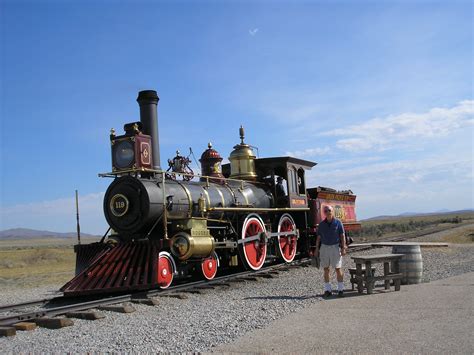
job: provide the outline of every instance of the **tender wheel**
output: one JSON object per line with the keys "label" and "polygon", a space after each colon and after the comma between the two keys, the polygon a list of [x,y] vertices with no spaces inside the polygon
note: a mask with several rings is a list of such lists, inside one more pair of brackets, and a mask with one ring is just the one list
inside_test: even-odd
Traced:
{"label": "tender wheel", "polygon": [[163,289],[167,288],[171,285],[176,267],[173,259],[171,255],[167,252],[160,252],[158,257],[157,278],[158,285]]}
{"label": "tender wheel", "polygon": [[[243,254],[244,262],[247,268],[254,270],[259,270],[263,265],[266,257],[267,251],[267,244],[265,238],[261,236],[261,238],[242,244],[241,250]],[[263,232],[266,232],[265,226],[259,216],[255,214],[250,214],[244,222],[242,230],[242,239],[256,236]]]}
{"label": "tender wheel", "polygon": [[201,266],[202,273],[204,277],[208,280],[211,280],[216,276],[219,265],[219,260],[216,252],[213,252],[210,256],[202,261]]}
{"label": "tender wheel", "polygon": [[285,262],[290,262],[294,260],[296,254],[297,248],[297,240],[296,225],[292,217],[288,214],[283,214],[280,219],[278,225],[278,233],[289,232],[293,232],[295,233],[285,236],[278,236],[278,250],[280,255]]}

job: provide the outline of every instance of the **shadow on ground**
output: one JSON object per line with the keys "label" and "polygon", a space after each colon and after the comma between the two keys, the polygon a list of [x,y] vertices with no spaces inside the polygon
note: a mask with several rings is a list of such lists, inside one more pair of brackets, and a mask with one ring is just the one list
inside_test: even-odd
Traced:
{"label": "shadow on ground", "polygon": [[[346,290],[343,297],[338,297],[337,293],[333,292],[332,296],[324,299],[323,294],[308,295],[302,296],[292,296],[288,295],[274,296],[263,296],[247,297],[243,299],[247,300],[305,300],[309,299],[332,300],[338,300],[342,299],[363,296],[369,296],[366,292],[362,293],[358,293],[356,289],[355,291],[350,290]],[[374,289],[373,294],[380,294],[390,292],[395,292],[392,287],[392,290],[387,290],[383,289]]]}

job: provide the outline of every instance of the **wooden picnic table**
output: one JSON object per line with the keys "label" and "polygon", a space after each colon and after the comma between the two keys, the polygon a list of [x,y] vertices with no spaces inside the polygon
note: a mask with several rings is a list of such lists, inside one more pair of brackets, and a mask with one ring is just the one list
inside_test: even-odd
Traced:
{"label": "wooden picnic table", "polygon": [[[351,257],[354,261],[356,265],[356,270],[355,277],[357,284],[358,292],[361,294],[366,287],[368,295],[372,293],[375,285],[375,281],[383,280],[385,285],[385,289],[390,289],[390,282],[393,280],[396,292],[400,290],[401,279],[403,275],[400,272],[400,267],[399,263],[404,254],[376,254],[378,255],[357,256]],[[374,275],[372,264],[383,263],[384,265],[384,272],[383,276],[378,276]],[[363,273],[363,264],[366,267]]]}

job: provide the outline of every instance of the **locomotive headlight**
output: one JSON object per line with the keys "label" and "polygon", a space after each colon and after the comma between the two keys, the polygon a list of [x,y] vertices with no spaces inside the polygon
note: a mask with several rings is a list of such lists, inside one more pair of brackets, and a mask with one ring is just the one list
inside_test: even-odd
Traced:
{"label": "locomotive headlight", "polygon": [[130,168],[133,164],[135,160],[134,145],[132,141],[128,140],[123,140],[116,143],[113,148],[113,156],[114,164],[115,168],[120,169]]}

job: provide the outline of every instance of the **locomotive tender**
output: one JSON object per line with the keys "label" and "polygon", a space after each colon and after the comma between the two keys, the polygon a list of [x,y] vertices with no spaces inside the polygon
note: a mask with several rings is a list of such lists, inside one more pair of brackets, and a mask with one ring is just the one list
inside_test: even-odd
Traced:
{"label": "locomotive tender", "polygon": [[114,179],[106,191],[104,199],[104,215],[110,227],[100,242],[75,246],[76,258],[76,276],[60,289],[67,295],[128,291],[133,289],[168,288],[175,279],[185,280],[198,275],[210,280],[221,270],[240,268],[259,270],[267,263],[290,262],[298,255],[310,255],[315,239],[318,224],[324,217],[322,213],[324,205],[332,205],[348,231],[359,229],[355,213],[355,195],[350,191],[340,192],[326,188],[306,188],[305,173],[317,163],[291,157],[256,158],[251,145],[245,143],[244,129],[240,127],[240,143],[235,146],[229,157],[230,163],[221,166],[222,158],[210,143],[201,156],[201,176],[186,170],[187,159],[179,155],[168,161],[170,168],[167,172],[161,166],[159,148],[157,106],[159,99],[155,90],[139,91],[140,122],[125,123],[123,135],[118,135],[111,129],[112,172],[99,175]]}

